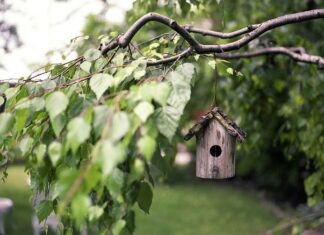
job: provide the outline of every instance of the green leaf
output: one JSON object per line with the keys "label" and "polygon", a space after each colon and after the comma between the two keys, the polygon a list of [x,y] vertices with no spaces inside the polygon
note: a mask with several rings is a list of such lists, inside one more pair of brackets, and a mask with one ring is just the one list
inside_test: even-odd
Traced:
{"label": "green leaf", "polygon": [[160,43],[156,42],[155,43],[151,43],[149,46],[150,51],[151,50],[159,47],[160,45]]}
{"label": "green leaf", "polygon": [[0,98],[0,106],[4,104],[5,100],[1,95]]}
{"label": "green leaf", "polygon": [[153,97],[154,100],[163,106],[165,106],[170,95],[172,89],[169,83],[163,82],[156,84],[156,88],[155,93]]}
{"label": "green leaf", "polygon": [[61,197],[64,198],[71,189],[72,185],[74,184],[78,177],[80,177],[80,172],[75,169],[68,166],[64,168],[59,172],[58,179],[55,183],[53,189],[52,198],[53,200],[57,198],[57,197]]}
{"label": "green leaf", "polygon": [[20,109],[16,111],[16,116],[15,114],[17,126],[17,133],[19,133],[25,126],[25,124],[27,120],[29,112],[29,109]]}
{"label": "green leaf", "polygon": [[209,66],[215,70],[216,66],[216,61],[214,60],[210,60],[208,63]]}
{"label": "green leaf", "polygon": [[84,61],[80,66],[80,68],[84,71],[88,73],[90,73],[91,65],[92,65],[91,62],[87,61]]}
{"label": "green leaf", "polygon": [[45,72],[49,72],[52,68],[54,65],[49,63],[47,65],[46,64],[44,68]]}
{"label": "green leaf", "polygon": [[114,76],[114,86],[117,87],[122,83],[125,79],[126,78],[131,75],[134,70],[134,67],[131,67],[130,65],[128,66],[123,68],[118,70],[118,71]]}
{"label": "green leaf", "polygon": [[144,162],[140,159],[136,158],[132,166],[131,167],[131,171],[129,176],[128,179],[129,182],[132,182],[136,180],[140,180],[143,179],[144,174],[145,170],[145,166]]}
{"label": "green leaf", "polygon": [[56,64],[58,65],[55,65],[53,69],[52,69],[50,73],[51,73],[52,76],[55,76],[61,74],[64,69],[65,69],[64,65],[60,64]]}
{"label": "green leaf", "polygon": [[51,125],[56,137],[58,138],[60,135],[60,134],[65,126],[67,122],[67,119],[65,115],[64,114],[60,114],[56,116],[53,120],[51,118]]}
{"label": "green leaf", "polygon": [[90,86],[92,91],[96,94],[97,99],[99,99],[107,89],[113,85],[114,79],[111,75],[102,73],[100,74],[96,74],[91,77],[89,84]]}
{"label": "green leaf", "polygon": [[141,182],[140,184],[140,188],[139,193],[137,198],[137,202],[139,206],[145,213],[149,214],[149,212],[152,202],[153,194],[152,190],[150,186],[147,182]]}
{"label": "green leaf", "polygon": [[37,149],[34,150],[34,152],[36,156],[37,162],[38,164],[42,162],[43,160],[44,155],[45,157],[47,147],[46,146],[45,144],[41,144],[39,145],[38,145]]}
{"label": "green leaf", "polygon": [[89,213],[89,218],[90,222],[94,221],[98,219],[103,215],[104,211],[102,207],[96,206],[92,206],[89,208],[88,215]]}
{"label": "green leaf", "polygon": [[47,218],[53,210],[53,205],[52,201],[48,200],[42,200],[38,205],[37,204],[35,208],[36,214],[37,216],[39,221],[41,222]]}
{"label": "green leaf", "polygon": [[124,149],[121,144],[114,144],[109,140],[105,140],[101,146],[101,150],[98,156],[97,160],[101,165],[104,177],[105,176],[107,176],[111,174],[118,164],[123,162],[126,158],[126,154]]}
{"label": "green leaf", "polygon": [[144,156],[147,161],[150,161],[155,151],[156,147],[156,143],[155,139],[149,136],[144,136],[139,140],[137,144],[138,146],[139,152]]}
{"label": "green leaf", "polygon": [[105,105],[99,105],[101,106],[96,106],[94,109],[94,114],[93,127],[96,137],[102,136],[101,135],[102,133],[105,125],[108,120],[109,120],[109,116],[112,115],[112,109],[109,107]]}
{"label": "green leaf", "polygon": [[135,212],[132,210],[128,210],[126,214],[123,218],[126,222],[126,227],[128,232],[130,232],[127,234],[133,234],[133,233],[135,229]]}
{"label": "green leaf", "polygon": [[0,84],[0,93],[4,93],[7,89],[9,89],[10,86],[9,83],[2,83],[4,84]]}
{"label": "green leaf", "polygon": [[148,101],[149,102],[154,98],[156,91],[156,83],[152,82],[153,83],[146,83],[140,86],[138,92],[142,100]]}
{"label": "green leaf", "polygon": [[176,72],[172,72],[169,78],[171,82],[173,88],[167,102],[170,105],[177,109],[181,115],[186,105],[189,100],[190,100],[191,92],[190,80],[186,79],[180,74]]}
{"label": "green leaf", "polygon": [[49,157],[51,161],[53,166],[56,166],[61,157],[62,151],[62,146],[59,142],[55,141],[53,142],[49,145],[48,151]]}
{"label": "green leaf", "polygon": [[134,74],[134,78],[135,80],[139,80],[141,78],[146,74],[146,70],[144,69],[139,69],[135,70]]}
{"label": "green leaf", "polygon": [[121,193],[122,188],[124,183],[124,173],[120,170],[117,168],[115,168],[112,173],[107,179],[107,183],[106,184],[109,191],[114,198],[117,198]]}
{"label": "green leaf", "polygon": [[114,60],[112,60],[115,65],[116,66],[118,67],[123,65],[124,63],[124,58],[126,54],[127,53],[117,53],[117,55],[112,59]]}
{"label": "green leaf", "polygon": [[85,60],[89,61],[93,61],[97,59],[101,56],[101,52],[99,50],[95,49],[91,49],[87,50],[84,54],[84,56]]}
{"label": "green leaf", "polygon": [[25,137],[21,140],[19,144],[19,148],[21,152],[22,156],[24,156],[31,150],[32,146],[32,145],[34,141],[30,136],[27,136]]}
{"label": "green leaf", "polygon": [[80,145],[88,139],[90,135],[91,127],[84,119],[80,117],[76,117],[70,121],[67,127],[68,131],[67,136],[67,140],[68,144],[72,149],[73,153],[77,153],[76,152]]}
{"label": "green leaf", "polygon": [[233,75],[234,73],[234,72],[233,68],[227,68],[226,71],[228,74]]}
{"label": "green leaf", "polygon": [[190,11],[191,7],[191,5],[185,0],[181,0],[179,1],[182,11],[182,15],[185,16],[186,16],[189,11]]}
{"label": "green leaf", "polygon": [[19,95],[17,94],[21,91],[19,85],[18,87],[10,88],[9,88],[4,91],[5,95],[7,98],[7,100],[9,100],[17,95]]}
{"label": "green leaf", "polygon": [[[99,166],[95,164],[93,164],[89,171],[87,173],[85,177],[84,183],[84,187],[85,191],[90,191],[92,190],[97,186],[98,182],[102,179],[102,175],[100,171],[99,170]],[[91,154],[87,152],[85,158],[89,158],[87,157]]]}
{"label": "green leaf", "polygon": [[[102,58],[97,59],[94,64],[92,69],[94,70],[92,71],[95,71],[99,71],[104,69],[107,64],[108,61],[107,58],[100,57]],[[91,72],[92,70],[90,70]]]}
{"label": "green leaf", "polygon": [[51,80],[48,80],[48,79],[40,83],[43,88],[44,89],[49,90],[54,89],[57,85],[55,81]]}
{"label": "green leaf", "polygon": [[88,214],[89,209],[91,205],[91,202],[89,198],[85,195],[78,195],[73,198],[71,205],[73,217],[75,218],[76,222],[79,226],[82,226],[85,222],[85,220]]}
{"label": "green leaf", "polygon": [[[177,72],[183,75],[186,79],[191,80],[195,71],[195,68],[193,64],[189,63],[185,63],[180,65],[176,68],[176,72]],[[190,83],[190,81],[187,82]]]}
{"label": "green leaf", "polygon": [[112,235],[120,235],[121,233],[121,232],[125,226],[126,224],[125,220],[120,219],[120,220],[117,221],[114,225],[112,229]]}
{"label": "green leaf", "polygon": [[1,113],[0,116],[0,135],[4,135],[5,134],[11,130],[14,124],[15,120],[13,115],[9,113]]}
{"label": "green leaf", "polygon": [[53,119],[59,114],[65,111],[69,102],[67,98],[63,92],[58,91],[51,93],[46,99],[45,103],[46,109],[50,116],[51,120],[55,120]]}
{"label": "green leaf", "polygon": [[161,133],[170,140],[171,140],[175,133],[178,126],[178,123],[181,115],[178,111],[178,110],[173,107],[169,106],[167,106],[157,109],[155,117],[156,119],[157,126]]}
{"label": "green leaf", "polygon": [[180,36],[178,35],[176,35],[173,40],[174,44],[178,44],[176,43],[180,40]]}
{"label": "green leaf", "polygon": [[43,98],[41,97],[36,97],[32,99],[28,99],[24,100],[23,101],[18,103],[15,107],[16,110],[23,109],[30,109],[31,112],[37,112],[42,110],[45,106],[45,102]]}
{"label": "green leaf", "polygon": [[134,109],[134,113],[139,117],[142,122],[146,122],[147,118],[154,112],[154,107],[151,103],[144,101],[143,101],[137,105]]}
{"label": "green leaf", "polygon": [[114,114],[113,119],[111,131],[111,135],[112,140],[116,141],[122,138],[128,131],[130,127],[130,121],[126,112],[121,111]]}

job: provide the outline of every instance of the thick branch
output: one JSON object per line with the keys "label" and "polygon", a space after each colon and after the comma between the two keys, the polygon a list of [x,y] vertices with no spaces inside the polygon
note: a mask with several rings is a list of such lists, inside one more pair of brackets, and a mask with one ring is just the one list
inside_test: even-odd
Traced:
{"label": "thick branch", "polygon": [[167,26],[172,29],[180,35],[194,48],[199,47],[200,44],[195,40],[185,28],[179,25],[178,25],[176,21],[165,16],[161,15],[157,13],[148,13],[139,19],[129,28],[125,34],[118,37],[117,40],[111,43],[105,48],[102,51],[103,54],[105,54],[112,49],[116,48],[118,45],[124,48],[128,45],[137,32],[147,23],[151,21],[153,21],[161,23]]}
{"label": "thick branch", "polygon": [[287,15],[272,19],[259,24],[259,27],[258,27],[250,33],[244,37],[234,42],[220,45],[201,45],[201,48],[197,48],[196,51],[199,53],[213,53],[213,52],[217,53],[226,52],[239,49],[247,44],[264,33],[272,29],[288,24],[297,23],[320,18],[324,18],[324,9],[315,9],[317,10],[306,11]]}
{"label": "thick branch", "polygon": [[[209,31],[193,28],[186,26],[181,26],[176,23],[176,21],[165,16],[155,13],[150,13],[145,15],[139,19],[127,30],[125,34],[118,37],[116,41],[114,41],[102,50],[102,53],[105,54],[112,49],[116,48],[117,46],[126,47],[138,31],[147,23],[151,21],[162,23],[175,31],[184,38],[195,52],[200,54],[217,53],[227,52],[229,51],[236,50],[246,45],[251,41],[268,31],[274,28],[289,24],[301,22],[314,19],[323,18],[324,16],[324,9],[316,9],[287,15],[272,19],[259,24],[250,26],[234,32],[222,35],[218,32]],[[198,42],[189,32],[190,30],[195,33],[199,33],[204,35],[232,37],[251,31],[242,38],[236,41],[230,43],[218,45],[205,45]]]}

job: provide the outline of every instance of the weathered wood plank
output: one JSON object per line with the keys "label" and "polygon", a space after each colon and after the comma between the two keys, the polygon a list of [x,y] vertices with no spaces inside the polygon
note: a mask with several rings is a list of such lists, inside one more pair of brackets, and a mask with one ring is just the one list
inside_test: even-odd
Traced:
{"label": "weathered wood plank", "polygon": [[[223,126],[216,120],[211,120],[207,127],[202,129],[197,135],[197,145],[196,168],[196,176],[200,178],[221,179],[229,178],[235,176],[235,144],[236,138],[229,134]],[[210,152],[212,147],[212,153]]]}

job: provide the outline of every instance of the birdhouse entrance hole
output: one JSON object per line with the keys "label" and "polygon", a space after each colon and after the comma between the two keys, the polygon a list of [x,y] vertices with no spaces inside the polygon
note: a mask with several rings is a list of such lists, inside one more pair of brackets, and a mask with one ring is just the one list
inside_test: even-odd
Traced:
{"label": "birdhouse entrance hole", "polygon": [[221,155],[222,151],[221,147],[218,145],[213,145],[210,149],[210,154],[214,157],[219,157]]}

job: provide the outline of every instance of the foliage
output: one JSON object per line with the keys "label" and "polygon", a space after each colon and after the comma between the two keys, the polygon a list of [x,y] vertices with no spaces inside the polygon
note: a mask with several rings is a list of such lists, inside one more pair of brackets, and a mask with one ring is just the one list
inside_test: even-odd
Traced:
{"label": "foliage", "polygon": [[[185,106],[190,99],[191,81],[194,71],[194,65],[189,63],[182,64],[174,68],[170,67],[167,73],[158,77],[147,68],[143,57],[138,53],[130,54],[123,50],[104,58],[97,49],[88,49],[79,60],[63,64],[52,65],[46,79],[34,81],[12,87],[1,85],[1,89],[7,97],[6,111],[0,114],[1,164],[14,160],[17,155],[24,160],[31,179],[31,187],[34,192],[44,192],[47,197],[34,208],[41,222],[53,211],[59,215],[64,225],[64,233],[72,227],[79,228],[86,226],[87,221],[97,225],[104,231],[110,231],[114,234],[131,234],[134,229],[134,219],[132,207],[136,203],[148,214],[153,196],[152,188],[153,184],[151,168],[166,170],[173,157],[172,142]],[[148,48],[147,53],[154,51]],[[166,156],[161,157],[162,151]]]}

